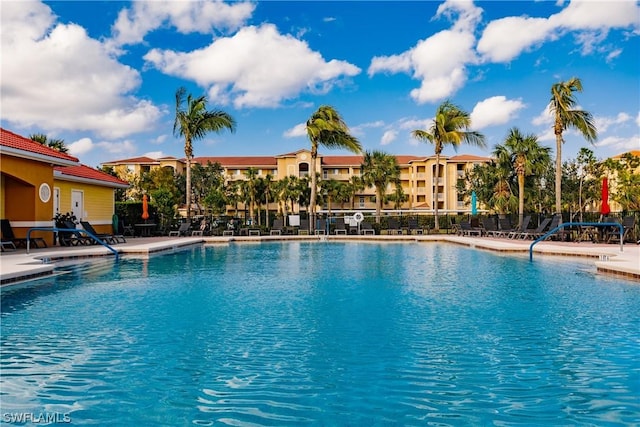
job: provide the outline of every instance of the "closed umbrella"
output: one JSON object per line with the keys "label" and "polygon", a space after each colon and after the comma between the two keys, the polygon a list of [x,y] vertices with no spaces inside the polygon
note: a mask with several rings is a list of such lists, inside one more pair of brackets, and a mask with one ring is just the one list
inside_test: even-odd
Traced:
{"label": "closed umbrella", "polygon": [[142,219],[146,221],[149,217],[148,206],[148,201],[146,193],[144,196],[143,194],[142,207]]}
{"label": "closed umbrella", "polygon": [[476,214],[477,216],[477,199],[476,192],[474,191],[472,191],[471,200],[471,214],[475,216]]}
{"label": "closed umbrella", "polygon": [[606,215],[610,213],[610,207],[608,201],[608,178],[604,177],[602,182],[602,186],[601,209],[600,211],[602,215]]}

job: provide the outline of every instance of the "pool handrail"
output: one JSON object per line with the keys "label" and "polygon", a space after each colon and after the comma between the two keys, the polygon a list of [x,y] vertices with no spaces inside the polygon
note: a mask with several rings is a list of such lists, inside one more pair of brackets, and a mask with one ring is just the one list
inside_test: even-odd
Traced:
{"label": "pool handrail", "polygon": [[561,229],[566,227],[579,226],[611,227],[618,227],[620,236],[620,252],[623,252],[623,243],[624,228],[621,223],[615,222],[567,222],[559,225],[542,236],[533,241],[530,246],[529,251],[529,258],[531,262],[533,259],[533,247],[539,242],[544,240],[548,237],[554,234]]}
{"label": "pool handrail", "polygon": [[113,248],[106,243],[102,240],[90,232],[86,230],[82,229],[77,229],[50,227],[32,227],[27,232],[26,253],[29,254],[30,244],[30,236],[32,231],[40,231],[63,232],[73,232],[75,233],[80,232],[84,233],[94,240],[98,243],[105,247],[115,255],[116,262],[119,260],[119,255],[118,251]]}

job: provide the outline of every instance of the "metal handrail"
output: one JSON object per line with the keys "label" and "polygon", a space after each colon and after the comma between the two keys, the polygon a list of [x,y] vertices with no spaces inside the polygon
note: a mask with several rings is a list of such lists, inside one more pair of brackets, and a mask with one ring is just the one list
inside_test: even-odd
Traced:
{"label": "metal handrail", "polygon": [[620,236],[620,251],[623,252],[624,234],[624,228],[622,224],[615,222],[570,222],[566,223],[563,223],[548,232],[531,243],[529,250],[529,258],[531,262],[533,258],[533,249],[534,245],[550,236],[554,234],[559,230],[566,227],[577,226],[584,226],[607,227],[618,227]]}
{"label": "metal handrail", "polygon": [[120,260],[118,251],[114,249],[102,240],[90,232],[86,230],[82,229],[77,229],[50,227],[35,227],[28,229],[27,234],[26,253],[29,254],[30,244],[30,236],[32,231],[71,232],[76,233],[81,232],[86,234],[98,243],[102,245],[112,252],[114,253],[116,261]]}

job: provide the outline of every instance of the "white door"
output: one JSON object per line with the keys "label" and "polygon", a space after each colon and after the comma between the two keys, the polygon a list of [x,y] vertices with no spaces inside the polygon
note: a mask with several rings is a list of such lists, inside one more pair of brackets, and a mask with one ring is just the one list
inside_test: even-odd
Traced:
{"label": "white door", "polygon": [[72,206],[72,212],[75,217],[79,221],[83,219],[83,192],[76,190],[72,190],[71,198]]}
{"label": "white door", "polygon": [[54,187],[53,198],[53,213],[54,217],[57,213],[60,213],[60,188],[56,187]]}

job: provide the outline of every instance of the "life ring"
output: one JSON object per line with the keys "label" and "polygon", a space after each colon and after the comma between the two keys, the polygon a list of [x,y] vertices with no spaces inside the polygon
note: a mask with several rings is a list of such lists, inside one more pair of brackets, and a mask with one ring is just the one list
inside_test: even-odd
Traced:
{"label": "life ring", "polygon": [[353,214],[353,219],[358,223],[362,222],[364,220],[364,216],[362,212],[357,212]]}

